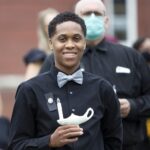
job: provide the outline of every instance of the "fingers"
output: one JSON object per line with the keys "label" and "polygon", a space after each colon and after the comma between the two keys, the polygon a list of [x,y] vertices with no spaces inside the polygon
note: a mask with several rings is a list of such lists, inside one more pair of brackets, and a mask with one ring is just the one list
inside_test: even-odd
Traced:
{"label": "fingers", "polygon": [[72,143],[77,141],[79,136],[81,136],[83,133],[83,129],[81,128],[77,125],[64,125],[66,126],[61,126],[57,128],[53,134],[51,135],[50,146],[53,147],[60,147],[66,144]]}
{"label": "fingers", "polygon": [[130,111],[130,104],[128,100],[124,99],[119,99],[120,103],[120,107],[121,117],[125,118],[126,117],[127,117]]}
{"label": "fingers", "polygon": [[77,138],[64,139],[60,140],[61,144],[64,145],[75,142],[79,139],[76,137]]}
{"label": "fingers", "polygon": [[60,126],[59,125],[58,130],[61,129],[65,130],[71,128],[78,128],[82,129],[78,126],[80,125],[62,125],[64,126]]}
{"label": "fingers", "polygon": [[74,126],[73,124],[73,126],[69,125],[70,126],[63,126],[59,127],[58,131],[59,130],[58,132],[60,133],[58,133],[60,137],[65,138],[71,138],[79,136],[83,134],[83,129],[78,126]]}
{"label": "fingers", "polygon": [[60,141],[61,143],[66,144],[74,142],[78,140],[78,137],[82,135],[83,133],[83,129],[78,126],[70,125],[66,125],[68,126],[60,126],[58,130],[59,130],[58,133],[61,140]]}

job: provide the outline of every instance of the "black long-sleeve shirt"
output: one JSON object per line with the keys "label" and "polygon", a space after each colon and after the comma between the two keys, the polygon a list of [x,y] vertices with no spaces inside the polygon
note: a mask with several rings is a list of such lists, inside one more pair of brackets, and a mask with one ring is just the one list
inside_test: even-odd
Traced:
{"label": "black long-sleeve shirt", "polygon": [[[58,87],[57,80],[57,75],[58,69],[52,66],[50,71],[28,81],[21,84],[18,89],[16,95],[16,101],[13,112],[11,123],[10,137],[9,144],[9,150],[23,150],[31,149],[50,150],[54,150],[55,148],[52,148],[48,147],[49,140],[50,136],[59,125],[56,121],[59,119],[57,106],[56,103],[56,99],[59,98],[62,104],[64,118],[67,118],[72,112],[77,115],[82,116],[90,106],[94,110],[94,114],[92,118],[86,122],[80,125],[84,130],[84,134],[75,143],[66,145],[60,148],[56,148],[56,149],[61,150],[121,150],[122,140],[122,123],[120,115],[119,104],[117,97],[114,92],[112,87],[107,81],[100,77],[83,71],[83,83],[84,84],[80,85],[72,81],[70,81],[61,88]],[[52,103],[47,100],[50,98],[54,99]]]}
{"label": "black long-sleeve shirt", "polygon": [[[125,98],[129,100],[131,105],[131,110],[129,115],[123,120],[124,134],[124,145],[132,145],[137,143],[143,140],[144,135],[143,128],[141,124],[143,118],[150,116],[150,73],[149,75],[150,70],[144,60],[142,56],[133,49],[122,45],[114,44],[107,42],[104,40],[96,46],[86,48],[82,60],[82,66],[84,70],[95,74],[103,77],[111,83],[115,89],[119,98]],[[42,67],[41,72],[44,72],[50,69],[50,68],[54,62],[53,59],[53,55],[50,55]]]}

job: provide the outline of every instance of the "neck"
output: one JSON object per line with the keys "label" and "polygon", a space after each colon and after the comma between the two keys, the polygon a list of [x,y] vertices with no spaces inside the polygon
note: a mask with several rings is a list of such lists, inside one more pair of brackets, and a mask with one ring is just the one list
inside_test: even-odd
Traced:
{"label": "neck", "polygon": [[78,66],[72,67],[61,67],[63,66],[60,67],[56,65],[54,66],[64,73],[68,75],[71,75],[72,74],[79,68],[80,64],[76,65]]}
{"label": "neck", "polygon": [[95,46],[101,42],[104,38],[99,38],[101,39],[92,40],[94,41],[90,40],[86,40],[87,45],[94,46]]}

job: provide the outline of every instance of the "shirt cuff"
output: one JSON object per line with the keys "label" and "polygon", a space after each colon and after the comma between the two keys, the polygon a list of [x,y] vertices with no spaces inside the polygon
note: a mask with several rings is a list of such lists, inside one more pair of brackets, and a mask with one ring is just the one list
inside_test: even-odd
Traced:
{"label": "shirt cuff", "polygon": [[137,109],[138,110],[136,103],[135,104],[134,99],[128,99],[128,100],[130,104],[130,111],[128,117],[130,118],[134,118],[135,119],[138,115]]}
{"label": "shirt cuff", "polygon": [[50,135],[46,135],[48,136],[41,137],[37,142],[38,148],[42,148],[49,147],[50,149],[49,145],[50,139]]}

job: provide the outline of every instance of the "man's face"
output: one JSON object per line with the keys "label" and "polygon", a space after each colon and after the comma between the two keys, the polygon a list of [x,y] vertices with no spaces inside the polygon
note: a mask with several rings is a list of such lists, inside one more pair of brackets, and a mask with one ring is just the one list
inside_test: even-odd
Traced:
{"label": "man's face", "polygon": [[[89,43],[95,45],[101,41],[105,36],[105,34],[107,30],[109,22],[108,16],[106,14],[106,9],[104,5],[100,0],[99,2],[92,0],[94,1],[86,0],[88,1],[84,0],[80,2],[79,2],[76,7],[75,10],[76,14],[77,14],[82,18],[86,21],[85,22],[87,29],[87,34],[86,38],[87,40],[87,44],[92,41],[92,43]],[[91,19],[92,16],[95,16],[95,19]],[[95,24],[91,24],[91,22],[95,22]],[[88,21],[87,19],[88,17]],[[89,19],[90,17],[90,21]]]}
{"label": "man's face", "polygon": [[97,16],[105,16],[106,10],[103,4],[104,3],[97,3],[91,0],[91,1],[86,2],[82,2],[79,7],[77,11],[75,12],[81,17],[88,16],[92,14],[93,13]]}
{"label": "man's face", "polygon": [[106,13],[102,4],[102,7],[100,4],[94,3],[90,3],[86,5],[81,9],[81,10],[78,15],[81,17],[90,16],[93,12],[95,15],[96,16],[105,16],[105,12]]}
{"label": "man's face", "polygon": [[76,23],[71,21],[67,21],[57,25],[56,27],[56,31],[54,35],[53,37],[52,35],[51,41],[55,58],[55,66],[61,70],[65,72],[65,71],[74,70],[79,66],[81,57],[82,57],[85,46],[85,38],[82,29],[80,25]]}

